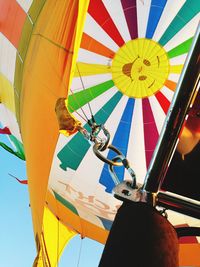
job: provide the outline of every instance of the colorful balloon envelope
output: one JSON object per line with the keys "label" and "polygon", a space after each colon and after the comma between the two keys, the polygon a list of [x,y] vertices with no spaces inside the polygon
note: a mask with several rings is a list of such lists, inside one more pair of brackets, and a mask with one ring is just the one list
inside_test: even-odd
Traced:
{"label": "colorful balloon envelope", "polygon": [[[58,123],[55,112],[55,105],[58,98],[63,97],[68,99],[68,109],[81,123],[86,130],[90,131],[89,121],[93,116],[97,124],[103,124],[111,135],[111,144],[121,151],[129,161],[136,174],[138,183],[143,182],[178,81],[200,18],[200,2],[191,0],[174,1],[170,0],[120,0],[65,0],[61,1],[45,0],[33,1],[9,0],[0,2],[0,80],[0,119],[2,127],[9,127],[10,135],[15,137],[14,150],[20,149],[17,145],[23,143],[26,157],[28,181],[35,237],[37,241],[38,257],[35,264],[39,263],[40,253],[49,254],[49,263],[56,262],[56,248],[51,250],[54,245],[54,236],[51,229],[66,237],[61,240],[63,245],[76,234],[105,243],[108,233],[121,202],[113,197],[112,190],[115,185],[106,163],[97,158],[93,151],[93,145],[79,132],[67,137],[59,133]],[[180,265],[200,265],[198,256],[200,248],[196,238],[181,244],[180,257]],[[169,212],[169,219],[174,225],[185,224],[199,226],[198,220],[177,213]],[[129,173],[122,167],[114,167],[120,182],[131,177]],[[107,148],[103,153],[104,157],[112,159],[116,154]],[[48,227],[50,221],[53,228]],[[58,228],[57,220],[61,226]]]}

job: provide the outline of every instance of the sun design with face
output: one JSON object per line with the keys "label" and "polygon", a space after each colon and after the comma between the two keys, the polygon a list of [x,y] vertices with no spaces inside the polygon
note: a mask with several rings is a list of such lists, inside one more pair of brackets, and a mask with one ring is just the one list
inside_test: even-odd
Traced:
{"label": "sun design with face", "polygon": [[152,40],[143,38],[139,38],[130,41],[125,44],[118,50],[113,59],[111,68],[112,72],[112,77],[115,84],[118,89],[124,94],[130,97],[137,98],[141,98],[148,97],[154,94],[161,89],[165,82],[169,74],[169,61],[166,53],[164,49],[161,45],[156,42]]}

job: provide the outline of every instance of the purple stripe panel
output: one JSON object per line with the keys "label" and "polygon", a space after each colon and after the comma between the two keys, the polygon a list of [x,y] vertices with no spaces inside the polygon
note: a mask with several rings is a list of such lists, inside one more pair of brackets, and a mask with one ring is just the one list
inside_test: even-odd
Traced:
{"label": "purple stripe panel", "polygon": [[159,135],[156,125],[152,110],[149,102],[148,98],[144,98],[142,101],[143,118],[144,134],[145,147],[146,165],[148,169],[148,167],[158,139]]}
{"label": "purple stripe panel", "polygon": [[137,17],[137,11],[136,4],[136,0],[121,0],[121,2],[125,16],[126,20],[129,30],[131,37],[131,39],[134,39],[138,37]]}

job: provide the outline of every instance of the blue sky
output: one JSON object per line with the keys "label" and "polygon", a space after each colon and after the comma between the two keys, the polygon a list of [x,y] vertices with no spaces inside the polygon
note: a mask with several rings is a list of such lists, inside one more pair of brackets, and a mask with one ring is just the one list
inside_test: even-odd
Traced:
{"label": "blue sky", "polygon": [[[0,146],[0,193],[1,197],[0,206],[1,218],[0,222],[1,236],[0,248],[1,254],[1,258],[0,267],[31,267],[35,257],[36,253],[32,224],[31,211],[29,205],[29,200],[28,187],[19,183],[7,174],[9,173],[21,179],[26,179],[26,170],[25,163],[21,160],[5,151]],[[60,262],[59,267],[97,267],[100,259],[103,248],[101,244],[86,238],[82,240],[77,235],[70,243],[64,252]],[[5,142],[10,145],[5,135],[0,135],[0,141]]]}

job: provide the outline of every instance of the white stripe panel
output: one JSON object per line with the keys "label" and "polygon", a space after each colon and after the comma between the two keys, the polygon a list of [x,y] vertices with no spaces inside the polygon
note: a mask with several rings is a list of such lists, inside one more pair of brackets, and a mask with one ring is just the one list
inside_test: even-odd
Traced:
{"label": "white stripe panel", "polygon": [[[146,173],[146,160],[145,155],[144,134],[143,123],[142,100],[140,99],[136,99],[134,108],[132,121],[130,135],[127,154],[127,158],[130,162],[130,166],[132,167],[136,174],[137,182],[142,183],[144,182],[144,180]],[[130,175],[129,177],[127,176],[130,180]]]}
{"label": "white stripe panel", "polygon": [[93,193],[98,200],[103,200],[103,202],[109,205],[110,208],[111,206],[111,213],[109,210],[109,219],[114,220],[114,218],[117,212],[117,208],[123,203],[112,196],[114,195],[105,192],[105,188],[101,183],[97,184],[94,192]]}
{"label": "white stripe panel", "polygon": [[151,96],[150,98],[149,96],[149,99],[151,107],[155,121],[157,129],[159,133],[160,134],[163,124],[164,121],[166,116],[163,110],[155,96]]}
{"label": "white stripe panel", "polygon": [[[83,76],[82,76],[80,80],[80,77],[77,77],[73,78],[71,86],[71,89],[74,93],[79,91],[83,90],[83,88],[81,80],[82,79],[84,86],[86,89],[99,84],[103,83],[112,79],[112,75],[110,74],[98,74],[100,75]],[[70,90],[69,93],[70,94],[71,94]]]}
{"label": "white stripe panel", "polygon": [[170,80],[177,83],[180,77],[180,74],[178,74],[170,73],[168,77],[168,80]]}
{"label": "white stripe panel", "polygon": [[16,0],[17,3],[18,1],[18,3],[26,13],[27,13],[33,1],[34,0]]}
{"label": "white stripe panel", "polygon": [[104,45],[114,51],[116,51],[120,48],[119,47],[110,37],[96,22],[89,14],[87,14],[84,31],[86,33],[92,37],[96,40]]}
{"label": "white stripe panel", "polygon": [[108,66],[110,66],[110,62],[111,62],[110,58],[105,57],[101,55],[96,54],[96,53],[83,49],[80,48],[79,51],[77,62],[77,63],[81,62],[89,64],[100,64]]}
{"label": "white stripe panel", "polygon": [[190,226],[200,226],[200,224],[199,220],[192,217],[188,216],[185,215],[171,210],[167,210],[168,218],[171,223],[175,226],[176,225],[184,224],[188,224]]}
{"label": "white stripe panel", "polygon": [[12,84],[14,83],[15,61],[16,61],[16,50],[15,48],[1,32],[0,34],[0,72],[3,73]]}
{"label": "white stripe panel", "polygon": [[[199,219],[194,218],[189,216],[184,215],[185,220],[188,225],[191,226],[199,226],[200,228],[200,223]],[[199,204],[200,206],[200,201]]]}
{"label": "white stripe panel", "polygon": [[3,126],[4,127],[8,127],[13,135],[19,140],[21,141],[21,136],[19,131],[19,127],[15,116],[13,113],[2,104],[0,104],[0,121]]}
{"label": "white stripe panel", "polygon": [[[104,229],[104,227],[100,219],[94,215],[95,207],[91,210],[91,206],[92,206],[89,202],[88,196],[86,196],[82,194],[81,193],[81,198],[78,192],[82,192],[79,187],[77,190],[74,188],[69,188],[68,186],[69,182],[66,178],[67,175],[71,174],[71,170],[67,170],[67,172],[63,171],[60,167],[54,174],[53,170],[50,175],[48,187],[50,191],[53,190],[63,197],[65,199],[71,203],[77,210],[80,217],[85,219],[85,220],[89,221],[98,226]],[[59,178],[58,174],[59,172],[60,177],[58,181],[53,179],[54,175],[58,176]],[[95,201],[93,197],[93,204],[94,206]],[[65,177],[62,176],[65,175]],[[98,211],[98,209],[95,210]]]}
{"label": "white stripe panel", "polygon": [[171,102],[174,94],[172,90],[171,90],[165,86],[161,89],[161,91],[166,98]]}
{"label": "white stripe panel", "polygon": [[187,0],[175,0],[177,1],[172,0],[168,0],[166,3],[166,4],[161,17],[157,26],[154,34],[152,39],[158,41],[166,30],[172,21],[179,11],[186,1]]}
{"label": "white stripe panel", "polygon": [[[97,212],[99,209],[98,210],[98,206],[95,205],[95,201],[93,202],[94,206],[95,207],[91,208],[91,203],[87,203],[87,199],[86,197],[85,201],[86,199],[85,204],[84,201],[80,201],[83,203],[84,203],[84,207],[83,205],[81,206],[76,204],[75,206],[78,212],[79,216],[87,221],[88,221],[101,228],[105,229],[105,228],[101,220],[96,216],[93,213]],[[101,211],[100,213],[99,211],[97,215],[102,216]],[[97,204],[99,203],[97,202],[96,202]],[[89,209],[86,208],[88,207]]]}
{"label": "white stripe panel", "polygon": [[172,58],[170,58],[170,65],[177,65],[184,64],[187,56],[186,52],[185,54]]}
{"label": "white stripe panel", "polygon": [[120,0],[115,0],[114,2],[109,0],[103,0],[103,2],[106,7],[106,8],[114,22],[121,35],[125,42],[127,42],[132,39],[131,38],[127,24],[124,13],[122,5]]}
{"label": "white stripe panel", "polygon": [[[198,14],[191,20],[170,40],[164,47],[166,51],[169,51],[183,42],[190,38],[194,35],[198,25],[200,19],[200,15]],[[180,19],[182,19],[181,17]]]}
{"label": "white stripe panel", "polygon": [[147,25],[149,14],[151,2],[150,0],[146,0],[140,1],[142,0],[137,0],[137,14],[138,32],[138,38],[143,38],[144,36],[145,38]]}

